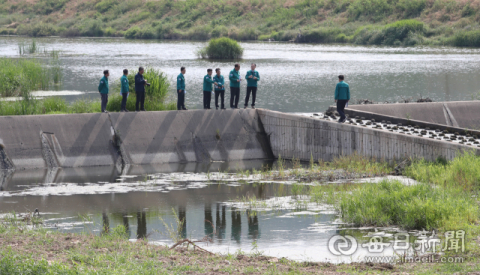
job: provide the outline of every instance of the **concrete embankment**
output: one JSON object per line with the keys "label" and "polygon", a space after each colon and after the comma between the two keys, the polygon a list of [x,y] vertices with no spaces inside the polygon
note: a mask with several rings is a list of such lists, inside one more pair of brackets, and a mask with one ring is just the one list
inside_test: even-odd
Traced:
{"label": "concrete embankment", "polygon": [[124,113],[27,116],[0,117],[0,169],[46,168],[65,167],[82,167],[108,165],[115,166],[120,170],[131,164],[198,162],[223,161],[273,158],[269,144],[255,110],[242,110],[214,111],[195,110],[187,111]]}
{"label": "concrete embankment", "polygon": [[378,121],[385,120],[389,120],[395,123],[404,123],[407,121],[418,124],[422,127],[429,124],[439,124],[458,130],[462,128],[473,130],[480,130],[480,101],[459,101],[455,102],[412,103],[384,104],[351,105],[346,109],[346,113],[353,117],[358,116],[372,118]]}
{"label": "concrete embankment", "polygon": [[[478,147],[418,136],[402,134],[381,129],[369,128],[356,124],[339,124],[334,121],[283,113],[261,109],[249,110],[201,110],[158,112],[56,115],[0,117],[0,170],[16,170],[30,168],[47,168],[46,181],[59,175],[55,169],[70,167],[115,166],[118,173],[126,173],[131,165],[138,165],[162,163],[208,163],[214,161],[226,162],[240,160],[270,159],[274,157],[297,158],[307,161],[311,158],[329,160],[340,155],[348,155],[357,152],[362,155],[388,160],[397,160],[407,157],[415,157],[433,160],[440,156],[451,160],[458,151],[471,148],[478,151]],[[3,173],[0,178],[7,178],[10,174]]]}
{"label": "concrete embankment", "polygon": [[320,159],[328,161],[341,155],[349,155],[356,152],[362,155],[390,161],[408,158],[423,158],[427,160],[434,160],[440,157],[451,159],[459,152],[465,150],[474,150],[480,154],[479,148],[446,141],[397,133],[384,130],[369,128],[357,125],[344,124],[320,119],[259,109],[258,112],[265,130],[270,139],[271,148],[275,156],[288,159],[297,158],[307,161],[312,157],[316,161]]}

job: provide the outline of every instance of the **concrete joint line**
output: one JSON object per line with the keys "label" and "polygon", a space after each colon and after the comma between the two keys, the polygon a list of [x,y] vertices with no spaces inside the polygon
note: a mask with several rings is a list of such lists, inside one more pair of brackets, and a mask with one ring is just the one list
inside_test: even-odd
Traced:
{"label": "concrete joint line", "polygon": [[117,150],[119,156],[119,160],[117,160],[117,164],[122,167],[121,168],[121,174],[124,175],[128,169],[131,163],[129,156],[126,150],[122,140],[120,134],[116,128],[114,126],[110,113],[107,113],[109,122],[110,122],[112,134],[112,142],[114,146]]}
{"label": "concrete joint line", "polygon": [[[459,125],[454,117],[452,113],[446,104],[444,102],[443,106],[444,108],[444,112],[445,110],[447,114],[449,119],[451,122],[452,126],[459,128]],[[448,121],[447,122],[448,124]]]}
{"label": "concrete joint line", "polygon": [[42,148],[42,155],[45,161],[47,168],[56,168],[60,167],[60,165],[56,154],[53,148],[54,146],[54,138],[56,141],[56,139],[53,133],[40,131],[40,135]]}

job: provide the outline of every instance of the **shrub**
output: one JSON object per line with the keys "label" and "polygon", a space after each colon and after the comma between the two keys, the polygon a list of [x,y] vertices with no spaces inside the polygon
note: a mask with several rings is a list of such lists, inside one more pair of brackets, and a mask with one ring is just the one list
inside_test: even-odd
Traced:
{"label": "shrub", "polygon": [[243,49],[238,43],[238,42],[229,38],[224,37],[222,38],[211,39],[206,47],[200,50],[198,54],[201,58],[220,59],[232,59],[241,58],[243,55]]}
{"label": "shrub", "polygon": [[57,29],[54,25],[47,23],[39,23],[41,24],[29,25],[20,25],[18,28],[17,33],[21,35],[26,35],[35,37],[56,35],[57,33]]}
{"label": "shrub", "polygon": [[111,28],[113,27],[109,27],[104,30],[104,35],[107,36],[115,36],[116,32],[115,29]]}
{"label": "shrub", "polygon": [[212,30],[211,35],[214,38],[216,38],[228,36],[228,29],[224,26],[217,26]]}
{"label": "shrub", "polygon": [[480,47],[480,30],[473,30],[471,31],[464,31],[456,33],[452,39],[452,41],[453,45],[463,47]]}
{"label": "shrub", "polygon": [[104,0],[102,1],[101,1],[95,5],[95,9],[99,12],[101,13],[105,13],[106,12],[116,4],[116,1],[112,0]]}
{"label": "shrub", "polygon": [[136,26],[131,28],[126,31],[124,37],[128,39],[132,39],[136,38],[137,34],[141,32],[140,28]]}
{"label": "shrub", "polygon": [[102,22],[98,20],[91,19],[87,19],[89,20],[84,21],[80,29],[80,34],[83,36],[99,37],[103,36]]}

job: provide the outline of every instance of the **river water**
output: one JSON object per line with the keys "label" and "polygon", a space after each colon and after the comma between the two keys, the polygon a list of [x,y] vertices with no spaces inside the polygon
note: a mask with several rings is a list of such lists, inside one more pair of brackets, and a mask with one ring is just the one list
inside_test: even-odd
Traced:
{"label": "river water", "polygon": [[[280,43],[242,43],[241,46],[245,49],[243,59],[238,61],[241,65],[241,75],[244,76],[251,63],[255,62],[261,77],[257,98],[257,107],[287,112],[315,112],[324,111],[333,101],[334,88],[339,74],[344,74],[351,88],[352,99],[368,99],[378,102],[395,102],[407,98],[428,97],[436,101],[472,100],[472,95],[479,93],[480,77],[480,50],[443,47],[416,47],[406,48]],[[40,48],[49,50],[54,49],[62,51],[61,59],[64,73],[64,82],[60,94],[70,100],[84,96],[97,98],[96,87],[104,69],[110,69],[112,81],[118,81],[124,68],[133,69],[140,66],[157,68],[165,72],[171,80],[171,97],[175,96],[175,78],[180,72],[181,65],[187,68],[186,78],[187,92],[186,103],[188,108],[202,108],[202,84],[207,68],[221,68],[225,77],[233,67],[234,61],[210,61],[198,59],[195,52],[206,44],[205,42],[138,40],[127,40],[119,38],[37,38],[36,41]],[[22,42],[29,43],[32,38],[14,37],[0,37],[0,56],[18,57],[18,44]],[[244,97],[246,88],[243,82],[240,99]],[[87,92],[83,96],[77,92]],[[228,92],[225,99],[229,100]]]}

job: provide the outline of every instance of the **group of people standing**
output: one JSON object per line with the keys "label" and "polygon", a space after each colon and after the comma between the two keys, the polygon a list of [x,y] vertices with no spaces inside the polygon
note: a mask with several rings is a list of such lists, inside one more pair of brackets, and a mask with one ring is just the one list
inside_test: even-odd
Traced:
{"label": "group of people standing", "polygon": [[[215,68],[215,76],[212,77],[213,73],[212,69],[207,69],[207,74],[203,79],[203,109],[211,109],[211,95],[215,94],[215,104],[217,111],[220,107],[222,110],[226,109],[224,101],[225,97],[225,80],[221,73],[220,68]],[[345,122],[346,117],[344,111],[350,99],[350,92],[349,85],[344,82],[344,75],[338,75],[339,81],[336,86],[334,98],[337,106],[337,110],[340,115],[340,123]],[[240,93],[240,84],[242,80],[240,73],[240,64],[235,64],[234,69],[230,71],[229,75],[230,97],[230,108],[234,109],[238,109]],[[252,62],[251,69],[246,74],[247,86],[244,106],[245,110],[248,106],[250,95],[252,95],[252,100],[251,107],[255,109],[255,104],[258,81],[260,81],[260,76],[256,68],[256,64]],[[150,85],[143,76],[144,72],[144,68],[140,67],[138,72],[135,76],[136,107],[136,111],[145,111],[144,105],[145,97],[145,87]],[[185,106],[185,100],[186,88],[185,79],[186,67],[181,67],[181,72],[177,77],[177,110],[187,110]],[[106,108],[108,101],[109,85],[108,83],[109,71],[105,70],[99,84],[98,89],[101,96],[101,112],[107,112]],[[121,112],[129,112],[126,108],[126,104],[129,93],[128,69],[124,69],[121,79],[121,93],[122,97],[121,108]]]}
{"label": "group of people standing", "polygon": [[[211,98],[213,93],[215,97],[215,105],[216,109],[226,109],[224,101],[225,97],[225,86],[226,84],[220,68],[215,68],[215,76],[212,77],[213,73],[213,69],[207,69],[207,75],[204,76],[203,81],[203,109],[211,109]],[[238,105],[240,96],[240,86],[242,79],[240,75],[240,64],[235,64],[234,69],[230,71],[229,75],[230,97],[230,108],[234,109],[238,109]],[[244,108],[247,108],[249,103],[250,95],[252,95],[252,100],[251,107],[255,109],[255,104],[258,81],[260,81],[260,76],[256,68],[256,64],[252,62],[251,69],[246,74],[245,78],[247,81],[247,92],[246,92]],[[186,92],[185,75],[186,71],[185,67],[181,67],[181,72],[177,78],[177,97],[178,95],[177,106],[177,110],[187,110],[185,107],[185,96]]]}
{"label": "group of people standing", "polygon": [[[144,72],[144,68],[139,66],[139,70],[135,77],[136,107],[136,111],[145,111],[144,105],[145,99],[145,87],[150,85],[147,81],[143,76]],[[101,113],[107,113],[106,106],[107,108],[109,89],[109,84],[108,80],[109,76],[109,70],[104,70],[104,75],[100,81],[98,88],[98,90],[101,96]],[[120,92],[122,96],[121,108],[121,112],[130,112],[126,109],[126,105],[129,93],[129,81],[127,77],[129,73],[127,69],[123,69],[123,75],[120,79],[121,85],[121,90]]]}

